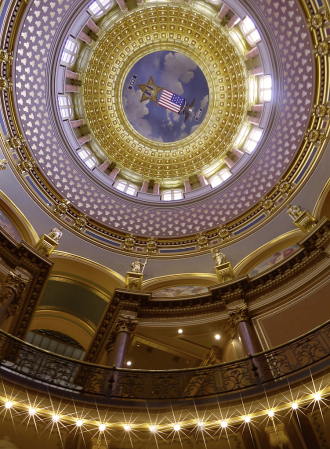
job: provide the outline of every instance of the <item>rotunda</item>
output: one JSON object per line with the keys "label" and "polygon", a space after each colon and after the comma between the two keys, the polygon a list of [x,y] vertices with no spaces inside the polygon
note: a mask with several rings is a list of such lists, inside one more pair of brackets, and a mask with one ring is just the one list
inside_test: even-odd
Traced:
{"label": "rotunda", "polygon": [[330,110],[329,79],[330,1],[326,0],[109,0],[4,0],[0,6],[0,408],[2,418],[0,447],[34,448],[97,449],[166,445],[247,449],[320,449],[330,446],[329,386],[330,316],[328,289],[330,262],[329,130]]}

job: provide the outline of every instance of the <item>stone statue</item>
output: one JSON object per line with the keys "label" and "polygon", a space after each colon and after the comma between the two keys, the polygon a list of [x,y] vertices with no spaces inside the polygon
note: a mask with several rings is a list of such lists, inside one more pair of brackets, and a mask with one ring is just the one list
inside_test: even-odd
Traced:
{"label": "stone statue", "polygon": [[147,256],[145,263],[141,262],[141,260],[142,259],[138,258],[131,264],[132,270],[132,272],[139,273],[143,273],[143,271],[148,262],[148,258]]}
{"label": "stone statue", "polygon": [[212,251],[212,256],[216,263],[216,265],[221,265],[229,261],[227,259],[226,256],[222,253],[221,253],[219,249],[216,249]]}
{"label": "stone statue", "polygon": [[294,206],[291,205],[287,206],[287,215],[291,217],[293,221],[296,221],[302,213],[302,211],[300,206]]}
{"label": "stone statue", "polygon": [[49,237],[58,243],[61,238],[63,234],[62,229],[64,228],[60,227],[58,228],[53,228],[48,235]]}

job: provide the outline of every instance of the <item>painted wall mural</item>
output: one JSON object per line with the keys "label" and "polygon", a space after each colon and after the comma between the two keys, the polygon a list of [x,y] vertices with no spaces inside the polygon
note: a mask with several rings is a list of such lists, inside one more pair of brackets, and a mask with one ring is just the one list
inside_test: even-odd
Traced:
{"label": "painted wall mural", "polygon": [[250,271],[249,274],[250,277],[254,276],[272,267],[276,264],[280,262],[284,259],[289,256],[300,247],[298,245],[293,245],[283,250],[277,252],[263,261]]}
{"label": "painted wall mural", "polygon": [[153,298],[154,297],[162,297],[171,298],[187,296],[192,296],[208,292],[208,288],[204,286],[185,285],[187,286],[175,286],[158,290],[152,293]]}
{"label": "painted wall mural", "polygon": [[19,243],[22,239],[20,235],[20,234],[15,226],[11,221],[7,215],[0,209],[0,226],[12,237]]}
{"label": "painted wall mural", "polygon": [[130,71],[126,79],[123,90],[123,106],[127,119],[136,131],[143,136],[154,141],[163,142],[173,142],[183,139],[193,133],[201,124],[206,114],[209,100],[209,91],[206,79],[202,71],[195,62],[185,55],[177,52],[157,51],[141,58]]}

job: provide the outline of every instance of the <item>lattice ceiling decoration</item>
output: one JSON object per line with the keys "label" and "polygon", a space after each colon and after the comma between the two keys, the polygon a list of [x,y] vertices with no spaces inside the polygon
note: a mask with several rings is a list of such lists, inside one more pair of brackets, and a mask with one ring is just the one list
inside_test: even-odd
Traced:
{"label": "lattice ceiling decoration", "polygon": [[[3,90],[2,99],[8,138],[22,136],[26,143],[8,151],[8,158],[27,190],[46,211],[83,238],[101,246],[130,255],[124,243],[126,234],[135,234],[134,251],[145,251],[148,237],[158,238],[157,252],[151,257],[176,257],[182,251],[184,257],[209,250],[212,245],[226,245],[244,237],[266,222],[289,200],[293,189],[298,190],[322,154],[323,136],[327,129],[324,124],[324,117],[316,111],[311,119],[313,106],[327,103],[324,81],[327,74],[327,53],[313,55],[313,47],[306,21],[298,1],[281,0],[281,21],[277,3],[260,0],[250,0],[250,8],[259,11],[256,22],[273,58],[276,105],[271,123],[264,131],[265,137],[248,167],[235,175],[222,187],[215,189],[208,197],[172,204],[157,205],[143,202],[97,183],[89,171],[77,166],[77,158],[72,158],[72,151],[59,136],[56,100],[50,106],[49,93],[55,81],[47,66],[51,66],[56,49],[60,52],[58,40],[73,11],[82,3],[78,0],[67,1],[55,0],[46,8],[41,1],[18,2],[15,12],[20,8],[25,9],[22,27],[15,27],[15,16],[7,18],[12,21],[8,33],[17,33],[3,40],[3,47],[11,52],[15,41],[15,56],[13,66],[13,90]],[[199,16],[198,20],[206,23],[200,36],[202,49],[196,49],[187,27],[188,42],[184,50],[197,59],[206,76],[211,76],[210,61],[201,53],[205,45],[212,45],[212,55],[219,51],[209,39],[220,39],[221,33],[215,25],[215,36],[208,36],[208,27],[214,26]],[[207,136],[208,142],[216,142],[215,134],[219,132],[218,140],[224,136],[213,127],[222,120],[214,98],[209,117],[192,138],[198,140]],[[151,174],[159,170],[147,142],[141,140],[137,145],[142,151],[138,151],[130,163],[137,164],[144,157]],[[118,21],[127,27],[131,20],[143,28],[145,10],[153,11],[153,7],[147,6],[126,12]],[[192,162],[177,167],[178,173],[193,173],[198,165],[198,150],[203,151],[203,142],[189,154],[186,150],[184,156],[191,155]],[[118,128],[123,135],[118,146],[118,157],[123,157],[123,147],[128,126],[123,117],[118,114]],[[304,0],[306,17],[310,17],[320,9],[314,0]],[[321,43],[326,39],[325,30],[319,27],[313,33],[314,45]],[[241,72],[244,84],[243,70],[236,54],[220,43]],[[130,62],[122,61],[119,54],[118,74],[129,70]],[[159,253],[162,246],[176,248],[177,254]],[[2,76],[10,77],[10,63],[2,64]],[[91,122],[94,133],[102,140],[102,132]],[[153,25],[148,23],[149,33],[143,33],[138,39],[145,39],[144,45]],[[167,19],[171,21],[172,5],[165,8]],[[163,170],[166,171],[166,150],[162,149]],[[104,86],[104,92],[97,100],[101,103],[102,95],[106,106],[107,94]],[[176,4],[175,7],[189,10],[193,6]],[[22,170],[22,161],[29,162],[27,171]],[[86,78],[86,107],[89,82]],[[225,225],[227,230],[216,231],[220,225]],[[132,131],[128,138],[133,140],[137,138]],[[170,23],[164,37],[171,34]],[[319,90],[314,89],[314,82],[319,82]],[[36,160],[36,165],[30,164],[30,158]],[[201,232],[206,232],[206,237],[197,236]],[[215,73],[212,80],[222,76]],[[100,43],[109,38],[105,34]],[[187,149],[190,144],[189,138],[185,144]],[[100,93],[101,84],[95,87]],[[220,65],[221,54],[216,61]],[[176,44],[184,46],[182,40]],[[230,85],[235,85],[231,77]],[[172,149],[172,166],[174,158]]]}
{"label": "lattice ceiling decoration", "polygon": [[[167,178],[178,178],[183,180],[194,174],[200,173],[206,165],[216,165],[220,168],[223,158],[241,127],[247,110],[247,93],[246,68],[229,37],[228,31],[218,23],[185,6],[150,6],[140,7],[135,14],[121,18],[104,34],[91,53],[87,69],[84,75],[84,91],[83,95],[87,121],[95,139],[100,143],[105,153],[121,167],[130,169],[147,179],[163,180]],[[209,88],[209,105],[207,114],[202,125],[195,134],[177,142],[169,143],[155,142],[145,138],[136,132],[127,119],[123,111],[122,94],[125,79],[132,66],[145,55],[160,50],[176,51],[186,55],[197,63],[205,75]]]}

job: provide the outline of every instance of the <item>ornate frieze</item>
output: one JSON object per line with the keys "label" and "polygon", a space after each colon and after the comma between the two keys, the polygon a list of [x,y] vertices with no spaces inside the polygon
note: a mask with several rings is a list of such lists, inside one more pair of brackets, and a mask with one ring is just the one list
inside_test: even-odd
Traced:
{"label": "ornate frieze", "polygon": [[132,251],[134,249],[135,243],[135,239],[133,234],[130,234],[126,236],[124,243],[124,248],[130,251]]}
{"label": "ornate frieze", "polygon": [[60,202],[59,202],[55,208],[54,210],[54,214],[59,217],[68,213],[70,202],[69,200],[64,200]]}
{"label": "ornate frieze", "polygon": [[135,329],[138,323],[138,319],[133,319],[129,316],[119,315],[119,317],[118,317],[114,328],[114,332],[117,334],[120,332],[125,332],[131,334]]}
{"label": "ornate frieze", "polygon": [[86,214],[81,214],[77,216],[73,224],[73,226],[76,230],[81,231],[86,226],[87,222],[87,218]]}

